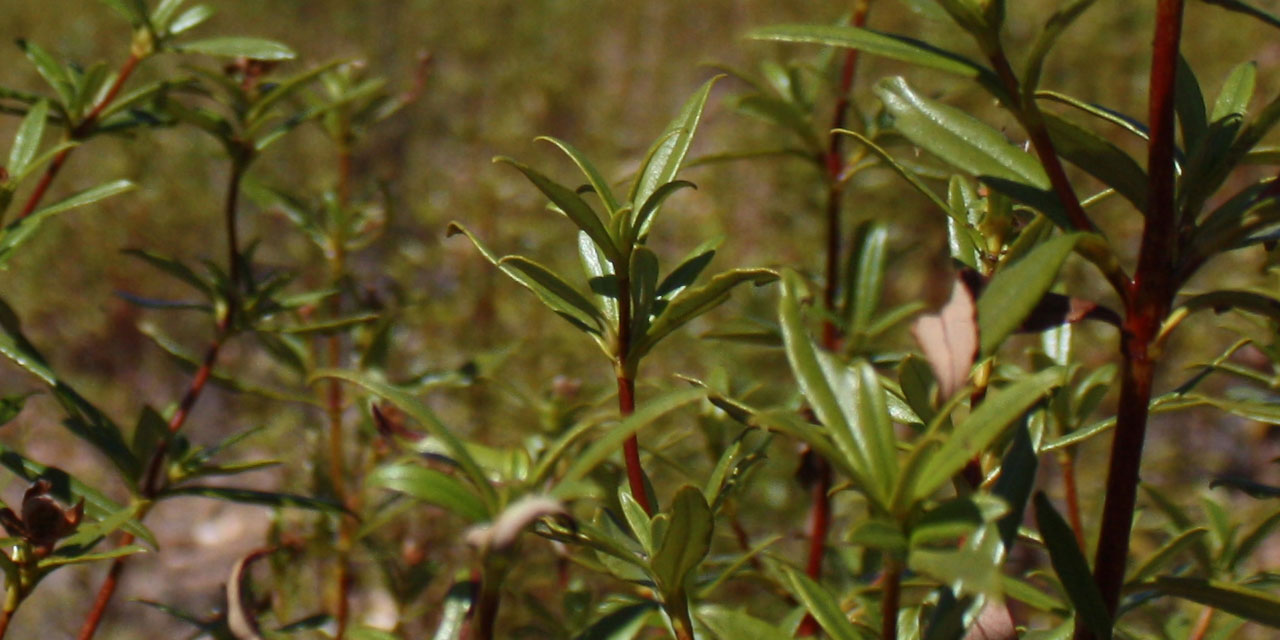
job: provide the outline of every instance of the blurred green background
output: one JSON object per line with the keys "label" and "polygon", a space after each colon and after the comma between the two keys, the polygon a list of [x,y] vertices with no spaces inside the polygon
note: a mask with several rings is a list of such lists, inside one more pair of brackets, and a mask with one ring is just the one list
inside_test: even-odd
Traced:
{"label": "blurred green background", "polygon": [[[491,374],[538,395],[548,393],[557,374],[582,381],[587,398],[609,393],[611,373],[587,342],[492,269],[465,241],[442,238],[448,220],[463,220],[501,252],[521,251],[557,266],[577,261],[568,225],[543,211],[541,198],[516,172],[490,163],[495,154],[514,156],[565,180],[575,180],[572,165],[533,137],[544,134],[570,140],[614,178],[624,179],[687,95],[714,72],[711,62],[752,70],[763,60],[801,57],[821,63],[823,51],[744,40],[750,28],[782,22],[838,22],[850,3],[761,0],[631,1],[602,0],[208,0],[218,12],[199,35],[244,34],[279,39],[301,53],[292,71],[335,58],[362,59],[369,72],[406,89],[411,86],[418,52],[434,56],[422,99],[377,129],[356,154],[356,184],[367,191],[385,181],[393,198],[391,224],[383,240],[354,259],[353,267],[380,297],[403,299],[393,358],[401,372],[453,369],[477,356],[502,363]],[[136,329],[151,322],[195,351],[208,339],[205,322],[136,310],[112,294],[117,290],[160,296],[178,291],[117,251],[133,246],[190,259],[222,257],[219,211],[226,169],[214,142],[181,129],[141,132],[134,140],[97,140],[74,154],[53,196],[121,176],[140,183],[138,191],[65,216],[43,230],[0,278],[0,294],[18,310],[32,339],[60,371],[126,425],[145,402],[162,408],[176,399],[188,378]],[[710,234],[730,236],[716,262],[726,266],[788,265],[819,272],[821,190],[807,165],[776,159],[697,167],[684,174],[701,187],[674,200],[653,238],[660,255],[674,259]],[[267,512],[191,501],[163,505],[151,521],[166,543],[163,553],[135,562],[103,638],[126,638],[170,623],[164,615],[124,601],[138,594],[202,610],[215,606],[231,559],[260,543]],[[1102,2],[1066,34],[1049,64],[1043,84],[1145,119],[1146,48],[1150,38],[1151,2]],[[943,219],[886,172],[867,172],[848,191],[849,220],[879,217],[892,222],[896,260],[889,302],[923,298],[936,305],[949,289]],[[0,3],[0,36],[32,39],[62,60],[122,62],[129,47],[129,27],[100,3],[85,0]],[[1152,435],[1150,479],[1201,487],[1213,473],[1254,468],[1272,448],[1246,450],[1235,437],[1251,437],[1244,424],[1213,413],[1160,418]],[[781,354],[745,347],[696,344],[696,334],[733,315],[769,321],[774,311],[771,292],[749,292],[660,350],[641,376],[662,387],[676,371],[701,377],[717,366],[734,366],[733,379],[775,385],[774,397],[788,394],[793,386]],[[1260,66],[1258,95],[1269,98],[1280,89],[1280,39],[1255,22],[1195,2],[1188,7],[1186,53],[1211,96],[1234,64],[1253,58]],[[193,440],[206,441],[256,423],[269,428],[253,445],[268,455],[307,450],[322,415],[216,390],[201,400],[189,428]],[[511,442],[527,432],[528,412],[493,384],[432,397],[449,423],[493,442]],[[93,479],[105,465],[57,426],[53,399],[38,397],[0,437],[41,460]],[[336,175],[334,154],[316,128],[304,128],[269,151],[254,169],[253,178],[304,192],[330,188]],[[21,611],[14,625],[60,638],[77,628],[104,567],[62,572]],[[731,96],[744,88],[730,80],[718,84],[692,156],[771,146],[772,132],[732,110]],[[855,99],[868,111],[876,108],[868,88],[879,76],[904,73],[917,85],[1004,125],[1015,140],[1020,132],[979,95],[950,78],[864,57]],[[245,236],[263,238],[267,263],[320,265],[320,257],[286,220],[244,204]],[[761,535],[790,520],[792,536],[803,530],[804,494],[788,480],[794,462],[784,450],[771,465],[775,485],[765,500],[771,512],[746,526]],[[893,0],[877,1],[870,25],[970,52],[960,33]],[[1021,53],[1057,1],[1023,0],[1010,3],[1009,49]],[[1205,317],[1174,344],[1203,359],[1231,337]],[[3,85],[39,91],[40,79],[15,46],[0,77]],[[1204,279],[1227,283],[1253,280],[1261,255],[1210,266]],[[262,486],[305,488],[310,471],[299,454],[284,472],[249,477]],[[225,363],[269,380],[274,376],[251,348],[232,347]],[[1066,273],[1089,280],[1068,288],[1109,301],[1088,267],[1074,263]],[[1103,222],[1122,245],[1137,231],[1132,217],[1109,216]],[[0,386],[7,391],[36,387],[13,367],[0,367]],[[137,81],[173,70],[177,56],[149,60]],[[1113,345],[1111,330],[1084,328],[1079,343]],[[1161,442],[1171,439],[1198,452],[1189,465]],[[17,118],[0,117],[0,139],[10,140]],[[464,548],[432,549],[443,564]],[[319,287],[324,271],[317,266],[302,278]],[[360,602],[366,612],[378,609],[375,592]],[[9,503],[22,489],[11,482],[4,495]],[[1099,442],[1087,451],[1096,460],[1105,456]]]}

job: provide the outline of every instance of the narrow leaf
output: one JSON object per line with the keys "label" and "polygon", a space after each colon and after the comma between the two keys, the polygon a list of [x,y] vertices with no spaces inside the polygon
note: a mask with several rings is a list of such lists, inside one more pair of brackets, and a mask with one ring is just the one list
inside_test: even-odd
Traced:
{"label": "narrow leaf", "polygon": [[833,640],[862,640],[862,636],[848,619],[841,608],[837,599],[827,588],[790,567],[784,567],[788,590],[803,604],[813,617]]}
{"label": "narrow leaf", "polygon": [[1081,238],[1081,234],[1068,234],[1053,239],[1040,245],[1019,261],[998,271],[984,290],[977,303],[981,354],[990,355],[1002,344],[1006,337],[1020,326],[1052,286],[1063,263]]}
{"label": "narrow leaf", "polygon": [[526,165],[510,158],[498,157],[493,162],[508,164],[516,168],[577,226],[581,230],[587,233],[616,266],[622,259],[618,242],[610,235],[604,224],[594,210],[575,191],[553,181],[546,176]]}
{"label": "narrow leaf", "polygon": [[1227,613],[1274,628],[1280,628],[1280,599],[1269,593],[1233,584],[1196,578],[1164,576],[1156,579],[1152,586],[1161,593],[1178,597],[1221,610]]}
{"label": "narrow leaf", "polygon": [[705,284],[699,287],[685,289],[675,296],[653,322],[644,338],[632,344],[631,354],[633,359],[646,355],[661,339],[695,318],[704,314],[725,301],[732,290],[739,285],[749,282],[757,286],[770,283],[778,279],[778,275],[775,271],[767,269],[736,269],[716,274]]}
{"label": "narrow leaf", "polygon": [[255,60],[272,61],[290,60],[296,57],[296,53],[286,45],[266,39],[247,37],[218,37],[177,44],[174,45],[174,49],[181,52],[196,53],[222,57],[244,57]]}
{"label": "narrow leaf", "polygon": [[10,153],[7,169],[10,175],[19,175],[24,173],[26,168],[36,156],[43,136],[49,110],[48,101],[42,100],[29,109],[18,128]]}
{"label": "narrow leaf", "polygon": [[1090,572],[1088,564],[1076,541],[1074,533],[1043,492],[1038,492],[1034,498],[1036,519],[1053,567],[1079,616],[1098,638],[1109,640],[1112,636],[1112,620]]}
{"label": "narrow leaf", "polygon": [[651,565],[659,587],[665,598],[674,596],[683,597],[692,574],[710,550],[714,521],[712,512],[700,490],[690,485],[685,485],[676,493],[669,510],[670,520],[665,534],[660,542],[651,561]]}
{"label": "narrow leaf", "polygon": [[687,389],[662,395],[644,402],[636,412],[609,429],[607,433],[576,457],[562,478],[553,495],[559,497],[564,497],[571,484],[584,478],[593,469],[605,460],[617,454],[625,440],[642,428],[659,419],[674,409],[702,398],[704,393],[699,389]]}
{"label": "narrow leaf", "polygon": [[1230,73],[1215,102],[1210,118],[1211,122],[1215,122],[1231,115],[1242,115],[1246,113],[1256,85],[1257,67],[1256,62],[1249,61],[1239,65]]}
{"label": "narrow leaf", "polygon": [[914,502],[926,498],[963,468],[967,462],[998,439],[1050,389],[1061,384],[1063,374],[1059,368],[1051,368],[1025,377],[1005,387],[990,392],[984,402],[959,424],[936,451],[928,457],[923,469],[914,479],[904,473],[903,479],[913,488],[908,494]]}
{"label": "narrow leaf", "polygon": [[560,148],[580,169],[599,198],[605,203],[607,213],[610,217],[622,206],[614,195],[607,181],[593,164],[576,147],[565,141],[549,136],[540,136],[537,140],[548,142]]}
{"label": "narrow leaf", "polygon": [[894,119],[894,127],[914,143],[957,168],[978,176],[987,176],[1022,184],[1042,190],[1049,187],[1048,178],[1034,156],[1010,143],[1000,132],[961,109],[929,99],[917,93],[900,77],[886,78],[878,83],[875,90]]}
{"label": "narrow leaf", "polygon": [[449,475],[411,463],[398,463],[379,467],[365,479],[366,486],[393,490],[412,496],[424,502],[438,506],[456,514],[471,522],[482,522],[488,520],[490,515],[482,500],[464,485]]}
{"label": "narrow leaf", "polygon": [[[648,153],[648,160],[642,168],[629,196],[630,204],[637,209],[649,200],[659,187],[673,181],[686,156],[699,123],[712,87],[722,76],[715,76],[702,85],[688,100],[679,113]],[[646,225],[639,225],[633,236],[641,238],[648,234],[648,225],[654,217],[651,212]]]}

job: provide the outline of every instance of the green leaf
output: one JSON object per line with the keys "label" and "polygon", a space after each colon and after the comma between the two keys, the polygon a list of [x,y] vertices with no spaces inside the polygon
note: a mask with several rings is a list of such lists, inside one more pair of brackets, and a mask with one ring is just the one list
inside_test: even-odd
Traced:
{"label": "green leaf", "polygon": [[143,406],[133,433],[130,448],[134,455],[140,460],[150,459],[160,442],[168,440],[170,433],[167,422],[158,412],[148,405]]}
{"label": "green leaf", "polygon": [[468,451],[463,442],[446,427],[426,405],[406,391],[359,372],[340,370],[322,370],[312,375],[312,380],[334,378],[351,382],[388,401],[406,413],[443,444],[452,460],[462,469],[480,492],[488,512],[495,513],[498,503],[498,498],[485,473]]}
{"label": "green leaf", "polygon": [[242,118],[251,130],[263,122],[270,113],[271,109],[281,101],[289,97],[308,85],[321,75],[343,64],[341,59],[328,62],[294,75],[272,86],[262,97],[255,101]]}
{"label": "green leaf", "polygon": [[992,71],[956,53],[935,47],[925,42],[898,35],[845,25],[776,25],[750,31],[747,36],[753,39],[809,43],[855,49],[867,53],[980,80],[985,87],[1002,95],[1003,90],[998,79]]}
{"label": "green leaf", "polygon": [[1126,585],[1136,585],[1149,579],[1162,570],[1178,556],[1182,551],[1201,543],[1204,535],[1209,531],[1201,526],[1183,532],[1165,543],[1145,559],[1138,567],[1133,570],[1125,582]]}
{"label": "green leaf", "polygon": [[876,144],[869,138],[860,133],[845,129],[835,129],[834,133],[846,135],[853,137],[870,150],[888,166],[908,182],[915,190],[928,199],[951,218],[962,224],[966,223],[965,216],[942,199],[913,172],[895,160],[889,152]]}
{"label": "green leaf", "polygon": [[710,629],[719,640],[790,640],[792,636],[776,626],[754,617],[743,611],[739,611],[716,606],[703,606],[697,610],[697,619]]}
{"label": "green leaf", "polygon": [[97,562],[147,552],[146,548],[140,545],[127,545],[96,553],[87,553],[74,556],[64,556],[52,555],[39,561],[38,566],[43,571],[47,571],[59,566]]}
{"label": "green leaf", "polygon": [[1049,179],[1033,155],[1011,144],[1000,132],[961,109],[932,100],[917,93],[899,76],[877,82],[875,90],[894,119],[894,127],[915,144],[957,168],[977,176],[992,177],[1042,190],[1049,188]]}
{"label": "green leaf", "polygon": [[647,231],[655,213],[665,200],[679,190],[686,188],[697,188],[694,183],[683,180],[674,180],[658,187],[640,207],[633,222],[627,228],[627,235],[623,242],[626,247],[630,247],[644,240],[643,232]]}
{"label": "green leaf", "polygon": [[687,589],[693,574],[710,549],[714,523],[713,514],[700,490],[690,485],[686,485],[677,491],[669,510],[670,521],[662,540],[656,542],[657,548],[651,561],[651,565],[658,589],[667,604],[672,604],[671,599],[686,597]]}
{"label": "green leaf", "polygon": [[43,136],[49,110],[48,101],[41,100],[29,109],[18,128],[10,153],[7,169],[11,176],[23,174],[28,166],[36,156]]}
{"label": "green leaf", "polygon": [[274,508],[290,507],[338,514],[349,513],[344,506],[331,500],[288,493],[263,491],[231,487],[194,485],[184,485],[165,489],[158,495],[158,499],[166,499],[183,496],[202,497],[239,503],[266,506]]}
{"label": "green leaf", "polygon": [[1175,596],[1214,608],[1230,614],[1274,628],[1280,628],[1280,599],[1269,593],[1234,584],[1197,578],[1163,576],[1158,578],[1150,585],[1162,594]]}
{"label": "green leaf", "polygon": [[778,308],[788,359],[805,397],[839,449],[848,467],[855,471],[855,481],[875,504],[887,509],[889,495],[897,479],[898,466],[895,440],[884,397],[874,370],[865,361],[857,361],[848,369],[830,355],[817,349],[805,327],[799,304],[799,277],[788,272]]}
{"label": "green leaf", "polygon": [[614,195],[608,182],[589,159],[570,143],[550,136],[539,136],[536,140],[548,142],[560,148],[578,167],[587,179],[593,190],[606,206],[607,213],[610,217],[621,208],[621,204]]}
{"label": "green leaf", "polygon": [[1216,100],[1210,117],[1210,121],[1215,122],[1232,115],[1243,115],[1247,112],[1249,103],[1253,96],[1256,83],[1257,67],[1256,62],[1249,61],[1239,65],[1230,73],[1221,90]]}
{"label": "green leaf", "polygon": [[[66,504],[72,504],[83,498],[85,502],[85,512],[91,517],[102,521],[125,508],[96,489],[82,482],[58,468],[44,465],[28,458],[10,447],[0,444],[0,464],[25,481],[31,483],[43,478],[52,483],[52,495]],[[136,520],[131,520],[120,527],[155,548],[159,546],[154,534],[140,522]]]}
{"label": "green leaf", "polygon": [[455,222],[448,226],[448,235],[465,234],[490,263],[498,267],[510,277],[533,292],[541,301],[559,315],[584,332],[601,335],[603,331],[603,314],[589,300],[556,274],[536,263],[520,256],[497,257],[491,252],[466,228]]}
{"label": "green leaf", "polygon": [[849,321],[849,331],[856,336],[866,335],[881,301],[885,280],[885,269],[887,265],[887,244],[889,233],[888,226],[881,222],[867,221],[855,229],[852,245],[854,249],[849,256],[841,304]]}
{"label": "green leaf", "polygon": [[[702,85],[686,102],[680,112],[650,150],[628,197],[633,209],[638,211],[661,186],[673,181],[685,158],[700,120],[712,87],[722,76],[715,76]],[[644,238],[656,212],[652,212],[643,225],[638,225],[633,237]]]}
{"label": "green leaf", "polygon": [[491,516],[483,501],[462,483],[448,475],[410,462],[385,465],[378,468],[365,479],[365,487],[383,488],[404,493],[424,502],[441,507],[473,523],[488,521]]}
{"label": "green leaf", "polygon": [[1043,492],[1037,492],[1034,498],[1036,519],[1053,567],[1078,615],[1095,635],[1102,640],[1109,640],[1112,636],[1112,619],[1090,572],[1089,566],[1076,541],[1074,533]]}
{"label": "green leaf", "polygon": [[672,294],[677,294],[693,284],[713,259],[718,248],[725,238],[721,235],[713,237],[705,241],[688,254],[662,281],[658,286],[655,293],[660,298],[669,298]]}
{"label": "green leaf", "polygon": [[1111,109],[1083,101],[1068,95],[1052,91],[1041,90],[1036,92],[1036,98],[1051,100],[1077,109],[1087,114],[1128,131],[1140,139],[1145,140],[1149,139],[1149,134],[1144,123],[1135,118]]}
{"label": "green leaf", "polygon": [[640,429],[659,419],[674,409],[702,398],[704,393],[699,389],[688,389],[665,394],[643,402],[636,412],[610,428],[607,433],[574,458],[569,468],[562,477],[560,483],[552,493],[556,497],[564,498],[572,484],[585,478],[588,473],[606,459],[621,451],[622,443]]}
{"label": "green leaf", "polygon": [[1175,83],[1175,109],[1182,134],[1183,144],[1189,152],[1200,144],[1208,126],[1208,116],[1200,83],[1188,61],[1179,53]]}
{"label": "green leaf", "polygon": [[632,362],[649,352],[661,340],[674,331],[695,318],[700,316],[727,300],[729,293],[738,285],[749,282],[757,286],[767,284],[778,279],[777,272],[767,269],[735,269],[717,274],[701,287],[685,289],[671,299],[669,303],[653,322],[644,338],[633,343],[631,350]]}
{"label": "green leaf", "polygon": [[1063,263],[1083,234],[1067,234],[1052,239],[1038,246],[1017,262],[998,271],[984,290],[977,303],[980,340],[980,353],[985,356],[994,353],[1008,336],[1019,327],[1053,285]]}
{"label": "green leaf", "polygon": [[1051,113],[1044,113],[1043,116],[1056,150],[1063,158],[1116,191],[1131,202],[1140,211],[1145,211],[1147,195],[1146,191],[1147,179],[1146,172],[1125,152],[1103,137]]}
{"label": "green leaf", "polygon": [[609,327],[618,326],[618,299],[617,282],[612,265],[604,254],[586,232],[579,231],[578,236],[579,257],[584,271],[588,278],[589,284],[602,308]]}
{"label": "green leaf", "polygon": [[286,45],[271,40],[249,37],[218,37],[177,44],[174,45],[174,49],[181,52],[203,54],[222,57],[244,57],[255,60],[272,61],[290,60],[296,57],[296,53]]}
{"label": "green leaf", "polygon": [[1242,562],[1246,561],[1261,544],[1268,539],[1271,534],[1280,524],[1280,510],[1273,513],[1241,537],[1237,547],[1224,563],[1225,567],[1228,571],[1235,571]]}
{"label": "green leaf", "polygon": [[848,619],[841,608],[837,599],[827,588],[790,567],[784,567],[783,571],[787,580],[785,586],[803,604],[813,617],[833,640],[863,640],[862,636]]}
{"label": "green leaf", "polygon": [[34,43],[20,38],[16,43],[23,50],[27,57],[35,66],[38,72],[58,95],[62,107],[66,108],[75,100],[74,84],[66,69],[60,64],[46,51]]}
{"label": "green leaf", "polygon": [[[959,424],[936,451],[928,457],[923,470],[913,477],[903,474],[904,488],[910,487],[911,491],[898,493],[914,502],[925,499],[962,469],[973,456],[983,451],[1038,402],[1048,390],[1062,383],[1063,371],[1058,368],[1051,368],[1025,377],[1005,387],[990,392],[984,402]],[[918,447],[928,444],[922,442]]]}
{"label": "green leaf", "polygon": [[195,5],[176,17],[164,27],[167,36],[172,36],[179,35],[205,22],[214,15],[214,10],[206,5]]}
{"label": "green leaf", "polygon": [[43,223],[52,217],[73,208],[86,205],[116,194],[130,190],[136,185],[126,180],[119,180],[82,191],[54,204],[35,210],[31,214],[8,225],[0,233],[0,267],[4,266],[11,258],[14,250],[33,235]]}

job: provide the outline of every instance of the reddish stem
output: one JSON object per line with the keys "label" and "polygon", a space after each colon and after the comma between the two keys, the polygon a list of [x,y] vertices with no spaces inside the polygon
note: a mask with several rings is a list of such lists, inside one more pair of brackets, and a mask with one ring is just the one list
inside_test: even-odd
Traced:
{"label": "reddish stem", "polygon": [[[103,97],[83,120],[69,132],[69,139],[76,140],[88,135],[96,124],[102,113],[115,99],[141,60],[137,55],[131,54],[122,66],[114,82]],[[18,217],[20,219],[30,215],[38,206],[54,179],[61,170],[73,148],[68,148],[55,155],[25,203]]]}
{"label": "reddish stem", "polygon": [[[1109,612],[1114,616],[1118,609],[1128,553],[1155,363],[1150,347],[1168,310],[1177,287],[1173,268],[1176,234],[1174,159],[1174,86],[1184,4],[1182,0],[1160,0],[1157,8],[1156,27],[1150,83],[1150,122],[1148,204],[1137,270],[1126,300],[1126,315],[1122,339],[1123,363],[1121,395],[1113,441],[1101,529],[1095,560],[1095,580]],[[1094,637],[1083,624],[1077,625],[1076,638],[1082,640]]]}
{"label": "reddish stem", "polygon": [[1077,543],[1082,550],[1087,549],[1077,487],[1075,468],[1075,458],[1072,452],[1064,450],[1059,457],[1062,475],[1068,519],[1075,535]]}
{"label": "reddish stem", "polygon": [[[624,456],[629,485],[632,495],[649,516],[653,516],[653,508],[649,500],[645,485],[645,478],[640,459],[638,437],[633,434],[624,443]],[[624,418],[633,414],[635,407],[635,399],[634,380],[624,377],[617,378],[620,413]]]}
{"label": "reddish stem", "polygon": [[[826,239],[824,305],[829,315],[835,312],[839,287],[841,247],[841,223],[843,184],[841,177],[845,169],[845,161],[841,144],[843,136],[829,133],[828,147],[823,159],[827,188],[826,211]],[[812,509],[810,517],[808,556],[806,562],[806,575],[815,580],[820,579],[830,519],[830,499],[831,471],[828,463],[815,456],[819,476],[811,489]],[[842,65],[839,89],[832,119],[831,130],[844,128],[851,103],[851,92],[854,85],[860,50],[851,48],[846,53]],[[826,350],[839,351],[842,335],[834,321],[829,317],[822,323],[822,345]],[[849,24],[863,28],[867,21],[871,0],[857,0]],[[812,616],[806,615],[797,629],[797,637],[816,635],[818,625]]]}
{"label": "reddish stem", "polygon": [[[331,484],[339,503],[354,511],[352,500],[346,489],[346,477],[344,458],[343,390],[340,380],[333,379],[327,386],[325,401],[329,424],[329,448]],[[350,200],[352,157],[348,132],[339,140],[337,193],[340,218],[334,221],[336,228],[331,231],[332,252],[330,256],[330,280],[333,287],[338,289],[345,267],[345,212]],[[348,555],[354,534],[351,518],[340,516],[336,582],[335,611],[336,639],[344,638],[350,615],[350,590],[353,579],[350,569]],[[335,369],[342,366],[343,360],[341,338],[337,333],[326,338],[328,366]],[[335,295],[331,301],[330,311],[336,317],[341,313],[341,299]]]}

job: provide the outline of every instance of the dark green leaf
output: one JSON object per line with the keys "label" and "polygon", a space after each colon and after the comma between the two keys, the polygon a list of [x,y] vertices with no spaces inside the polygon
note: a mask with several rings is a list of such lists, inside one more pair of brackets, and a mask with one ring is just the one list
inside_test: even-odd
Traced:
{"label": "dark green leaf", "polygon": [[484,503],[463,484],[449,475],[411,463],[396,463],[379,467],[365,479],[365,485],[374,488],[384,488],[408,494],[424,502],[441,507],[462,517],[470,522],[482,522],[490,519],[490,515]]}
{"label": "dark green leaf", "polygon": [[222,57],[244,57],[256,60],[271,61],[291,60],[296,57],[296,53],[286,45],[266,39],[247,37],[218,37],[177,44],[174,45],[175,50],[182,52],[197,53]]}
{"label": "dark green leaf", "polygon": [[156,411],[148,405],[143,406],[133,433],[130,448],[136,458],[143,460],[149,459],[156,449],[159,443],[167,440],[170,434],[167,421]]}
{"label": "dark green leaf", "polygon": [[192,485],[184,485],[164,490],[158,497],[162,500],[182,496],[193,496],[279,508],[289,507],[333,513],[343,513],[348,511],[342,505],[331,500],[287,493],[263,491],[231,487]]}
{"label": "dark green leaf", "polygon": [[992,354],[1023,322],[1054,284],[1061,266],[1082,236],[1081,234],[1068,234],[1053,239],[1040,245],[1019,261],[998,271],[984,290],[978,301],[978,317],[981,346],[980,353],[984,355]]}
{"label": "dark green leaf", "polygon": [[1062,157],[1099,180],[1133,203],[1139,211],[1145,211],[1147,177],[1145,171],[1126,153],[1105,138],[1050,113],[1043,114],[1056,150]]}
{"label": "dark green leaf", "polygon": [[1183,56],[1179,54],[1175,85],[1175,108],[1182,134],[1184,145],[1190,153],[1201,143],[1209,123],[1204,96],[1199,81],[1189,63]]}
{"label": "dark green leaf", "polygon": [[534,262],[518,256],[496,257],[466,228],[456,223],[450,223],[448,235],[465,234],[487,259],[513,279],[530,290],[545,304],[572,324],[585,332],[600,335],[603,330],[603,316],[601,311],[559,276]]}
{"label": "dark green leaf", "polygon": [[746,282],[759,286],[778,280],[777,272],[767,269],[735,269],[717,274],[702,286],[683,290],[672,298],[667,306],[653,322],[643,340],[636,341],[632,346],[631,353],[633,361],[648,353],[658,342],[672,332],[695,318],[704,314],[725,301],[732,289]]}
{"label": "dark green leaf", "polygon": [[1088,564],[1076,541],[1074,533],[1043,492],[1037,492],[1034,498],[1036,519],[1053,567],[1080,618],[1099,639],[1108,640],[1112,635],[1112,619],[1090,572]]}
{"label": "dark green leaf", "polygon": [[724,236],[716,236],[705,241],[686,256],[662,281],[657,287],[656,295],[661,298],[668,298],[673,294],[677,294],[693,284],[713,259],[717,249],[724,240]]}
{"label": "dark green leaf", "polygon": [[576,636],[574,640],[632,640],[645,627],[650,613],[657,609],[657,603],[650,601],[645,601],[615,608],[594,622],[580,635]]}

